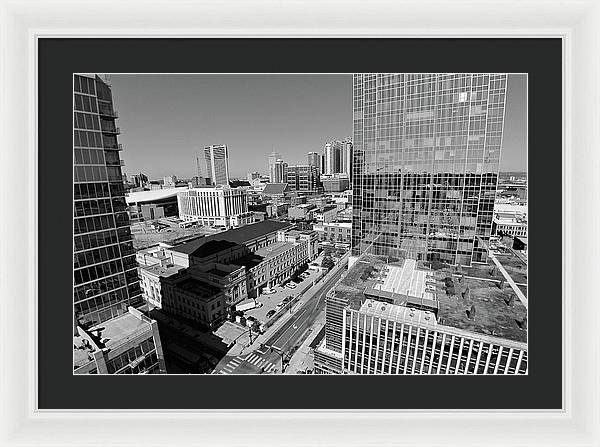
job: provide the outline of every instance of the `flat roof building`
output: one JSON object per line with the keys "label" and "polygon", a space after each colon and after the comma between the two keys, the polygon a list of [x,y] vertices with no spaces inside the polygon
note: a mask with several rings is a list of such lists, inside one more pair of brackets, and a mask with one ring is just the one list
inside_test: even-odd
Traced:
{"label": "flat roof building", "polygon": [[156,321],[149,318],[136,309],[129,307],[125,312],[116,317],[85,329],[81,326],[77,326],[73,339],[74,365],[74,374],[155,374],[166,373],[163,351]]}
{"label": "flat roof building", "polygon": [[179,214],[180,219],[190,222],[197,222],[203,225],[212,226],[220,226],[227,229],[244,225],[252,222],[252,215],[248,211],[248,194],[246,190],[227,186],[215,186],[217,187],[195,188],[179,191],[177,195]]}
{"label": "flat roof building", "polygon": [[210,180],[210,184],[215,186],[224,185],[229,185],[229,168],[228,164],[229,158],[228,149],[226,145],[212,145],[204,147],[204,152],[207,170],[207,176]]}
{"label": "flat roof building", "polygon": [[[411,259],[392,261],[387,257],[366,254],[353,264],[345,276],[327,295],[325,337],[315,352],[315,372],[320,373],[389,374],[522,374],[527,372],[527,309],[519,300],[511,299],[511,292],[485,281],[472,279],[453,280],[444,272],[421,269],[416,261]],[[460,289],[458,294],[449,291],[449,282]]]}

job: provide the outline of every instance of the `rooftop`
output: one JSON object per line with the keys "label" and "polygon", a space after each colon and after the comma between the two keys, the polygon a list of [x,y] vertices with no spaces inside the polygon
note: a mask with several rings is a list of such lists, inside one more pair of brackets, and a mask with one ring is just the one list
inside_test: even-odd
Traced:
{"label": "rooftop", "polygon": [[193,240],[175,247],[172,250],[182,253],[189,254],[193,253],[200,247],[210,241],[226,241],[238,244],[244,244],[252,240],[282,229],[292,227],[290,223],[271,220],[266,220],[216,234]]}
{"label": "rooftop", "polygon": [[281,242],[276,242],[269,245],[256,251],[255,255],[263,257],[265,259],[272,258],[280,254],[285,252],[294,246],[295,243],[279,241]]}
{"label": "rooftop", "polygon": [[184,291],[189,292],[201,299],[213,296],[220,293],[220,289],[197,279],[190,276],[187,276],[176,284],[176,287]]}
{"label": "rooftop", "polygon": [[287,183],[267,183],[262,192],[263,194],[268,195],[277,195],[284,194],[288,187]]}
{"label": "rooftop", "polygon": [[150,202],[152,202],[166,199],[171,197],[176,198],[178,192],[188,189],[187,188],[173,188],[144,191],[130,192],[125,197],[127,205],[128,204]]}
{"label": "rooftop", "polygon": [[414,309],[408,307],[396,305],[370,299],[366,299],[360,309],[361,313],[388,319],[393,321],[406,322],[411,322],[416,324],[433,326],[437,324],[436,318],[433,312]]}
{"label": "rooftop", "polygon": [[152,320],[142,314],[138,310],[134,310],[98,324],[90,328],[87,332],[91,334],[95,340],[97,345],[101,348],[105,347],[110,349],[119,346],[127,341],[136,337],[142,333],[151,330],[150,324]]}
{"label": "rooftop", "polygon": [[169,276],[176,273],[184,267],[178,265],[174,265],[162,266],[158,264],[153,265],[143,265],[139,266],[140,269],[158,276]]}
{"label": "rooftop", "polygon": [[[512,290],[508,287],[500,288],[496,282],[486,280],[452,277],[455,288],[455,295],[449,295],[446,290],[445,277],[451,277],[451,273],[441,271],[423,271],[426,281],[428,275],[433,274],[435,293],[435,300],[430,301],[438,307],[438,324],[485,335],[499,337],[518,342],[527,342],[527,331],[521,328],[521,323],[528,313],[518,298],[511,299]],[[365,295],[365,291],[382,289],[391,288],[389,292],[382,291],[378,301],[383,301],[391,304],[420,307],[418,300],[398,296],[393,290],[394,284],[404,284],[401,272],[404,264],[403,260],[387,263],[387,258],[364,254],[362,259],[358,260],[334,288],[335,297],[347,301],[347,305],[352,309],[359,310],[372,297]],[[473,305],[476,312],[473,319],[470,314]],[[421,308],[428,309],[430,305],[425,305]],[[412,279],[408,290],[412,288]],[[381,280],[385,274],[387,279]]]}

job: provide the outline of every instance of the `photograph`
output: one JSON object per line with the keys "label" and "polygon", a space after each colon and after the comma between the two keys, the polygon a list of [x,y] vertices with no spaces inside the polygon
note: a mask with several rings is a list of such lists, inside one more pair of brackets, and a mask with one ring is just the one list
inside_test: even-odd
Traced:
{"label": "photograph", "polygon": [[264,375],[528,375],[528,73],[73,73],[73,374]]}

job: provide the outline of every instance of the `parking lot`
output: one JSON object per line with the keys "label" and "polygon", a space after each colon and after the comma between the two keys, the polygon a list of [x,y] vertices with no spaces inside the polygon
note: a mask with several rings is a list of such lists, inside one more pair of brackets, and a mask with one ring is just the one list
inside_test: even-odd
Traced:
{"label": "parking lot", "polygon": [[244,314],[246,317],[251,316],[264,323],[269,319],[265,315],[271,310],[276,310],[276,305],[288,297],[294,297],[309,287],[320,277],[321,273],[317,271],[308,270],[305,272],[310,275],[295,286],[297,287],[293,289],[283,286],[274,287],[275,293],[271,294],[263,294],[257,298],[257,301],[263,304],[261,307],[245,311]]}

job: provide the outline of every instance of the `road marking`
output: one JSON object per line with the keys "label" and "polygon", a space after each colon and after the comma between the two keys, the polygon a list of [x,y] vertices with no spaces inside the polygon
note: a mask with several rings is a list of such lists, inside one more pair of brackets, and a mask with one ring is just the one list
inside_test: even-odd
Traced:
{"label": "road marking", "polygon": [[222,369],[219,373],[222,374],[228,374],[228,373],[223,371]]}
{"label": "road marking", "polygon": [[241,362],[238,360],[231,360],[228,364],[228,365],[230,364],[234,364],[232,365],[238,366]]}

